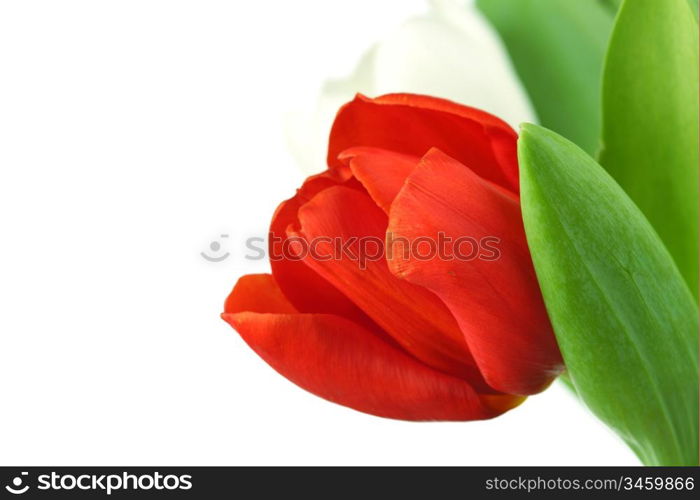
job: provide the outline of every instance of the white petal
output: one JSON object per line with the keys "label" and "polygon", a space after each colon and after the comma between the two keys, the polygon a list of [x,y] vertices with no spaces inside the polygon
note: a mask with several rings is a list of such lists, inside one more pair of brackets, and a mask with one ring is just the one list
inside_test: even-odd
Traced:
{"label": "white petal", "polygon": [[316,109],[310,112],[295,111],[287,114],[285,122],[285,128],[288,146],[298,164],[305,173],[312,174],[325,170],[329,133],[337,111],[344,104],[353,99],[357,92],[369,95],[375,95],[374,80],[374,61],[377,46],[374,46],[367,51],[361,59],[350,77],[342,79],[325,81],[316,104]]}
{"label": "white petal", "polygon": [[325,158],[329,131],[336,112],[341,105],[352,99],[358,91],[371,97],[393,92],[419,93],[445,98],[487,111],[505,120],[515,127],[523,121],[536,122],[535,114],[499,38],[471,1],[457,0],[432,0],[430,13],[410,19],[366,53],[351,76],[342,80],[329,81],[324,86],[315,112],[289,121],[287,127],[290,147],[301,167],[308,173],[321,171],[326,167]]}

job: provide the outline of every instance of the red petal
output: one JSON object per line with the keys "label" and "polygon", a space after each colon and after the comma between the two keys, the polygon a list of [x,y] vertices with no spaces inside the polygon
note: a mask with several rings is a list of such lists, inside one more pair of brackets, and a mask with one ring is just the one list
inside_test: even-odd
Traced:
{"label": "red petal", "polygon": [[[480,392],[493,391],[483,380],[467,347],[462,334],[454,319],[445,306],[434,294],[423,288],[396,278],[388,269],[383,250],[387,217],[367,195],[352,189],[340,186],[324,190],[299,209],[301,228],[296,234],[308,241],[321,241],[319,237],[329,237],[348,245],[351,253],[359,258],[354,260],[348,255],[339,255],[333,243],[322,242],[316,247],[320,256],[332,255],[337,258],[328,260],[307,254],[304,262],[331,283],[356,304],[373,320],[405,349],[422,361],[437,369],[469,380]],[[358,260],[363,254],[369,258],[362,263]]]}
{"label": "red petal", "polygon": [[[527,246],[518,203],[515,199],[481,178],[461,163],[436,150],[431,150],[411,174],[391,207],[389,230],[396,238],[403,237],[410,241],[425,236],[436,238],[439,231],[454,240],[467,235],[479,241],[485,237],[498,237],[500,256],[497,260],[444,258],[423,262],[412,257],[404,260],[402,251],[395,251],[389,265],[396,275],[433,291],[443,300],[457,320],[472,353],[487,382],[496,389],[515,394],[532,394],[543,390],[563,368],[562,361],[543,302]],[[490,253],[487,248],[482,254],[487,258]]]}
{"label": "red petal", "polygon": [[233,314],[224,314],[223,318],[233,326],[247,343],[272,367],[295,384],[323,398],[363,412],[383,417],[410,420],[471,420],[491,418],[519,404],[523,398],[507,395],[479,396],[466,381],[433,370],[374,336],[358,325],[344,318],[325,314],[265,314],[245,312]]}
{"label": "red petal", "polygon": [[225,302],[224,313],[235,313],[247,311],[251,312],[272,313],[294,313],[298,311],[288,301],[279,288],[272,275],[266,274],[244,275],[239,279]]}
{"label": "red petal", "polygon": [[288,258],[289,254],[286,229],[290,225],[298,225],[297,214],[299,207],[319,192],[330,187],[340,185],[351,179],[351,172],[347,168],[331,172],[326,172],[309,178],[292,198],[282,203],[274,214],[270,228],[269,245],[272,273],[284,294],[299,312],[331,313],[354,319],[364,324],[368,321],[357,307],[338,290],[301,261]]}
{"label": "red petal", "polygon": [[392,94],[373,99],[360,95],[339,110],[332,128],[329,143],[328,163],[333,169],[343,164],[337,157],[341,152],[354,146],[366,146],[386,149],[409,155],[421,157],[432,147],[436,147],[470,167],[479,175],[517,193],[518,189],[518,174],[516,148],[517,135],[505,122],[485,112],[442,99],[412,94]]}
{"label": "red petal", "polygon": [[391,204],[403,185],[406,178],[412,171],[419,161],[419,157],[407,155],[379,148],[365,147],[356,147],[343,151],[339,156],[339,160],[348,165],[357,179],[361,182],[377,205],[388,214]]}

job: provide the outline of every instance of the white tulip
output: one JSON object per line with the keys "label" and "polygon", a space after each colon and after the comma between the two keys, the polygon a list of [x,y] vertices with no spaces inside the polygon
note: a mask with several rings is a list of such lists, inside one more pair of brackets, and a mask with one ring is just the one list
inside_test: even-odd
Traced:
{"label": "white tulip", "polygon": [[425,94],[448,99],[487,111],[503,119],[516,128],[521,121],[536,122],[535,114],[498,36],[478,10],[472,0],[432,0],[430,10],[427,14],[407,20],[384,40],[370,48],[361,59],[352,75],[348,78],[326,82],[322,89],[315,111],[311,113],[297,112],[288,116],[286,127],[289,147],[302,169],[307,173],[315,173],[325,169],[328,134],[338,108],[359,93],[372,97],[394,92],[403,92]]}

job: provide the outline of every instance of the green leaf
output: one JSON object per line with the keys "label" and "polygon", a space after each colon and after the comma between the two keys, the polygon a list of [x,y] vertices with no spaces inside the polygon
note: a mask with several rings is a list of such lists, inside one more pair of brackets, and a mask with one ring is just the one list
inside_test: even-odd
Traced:
{"label": "green leaf", "polygon": [[616,9],[613,0],[478,0],[477,5],[497,30],[507,49],[517,72],[529,95],[541,124],[569,138],[591,154],[595,154],[599,148],[600,130],[600,84],[604,57]]}
{"label": "green leaf", "polygon": [[[615,10],[619,9],[622,0],[597,0],[604,3],[610,8]],[[698,18],[698,8],[699,4],[698,0],[687,0],[690,7],[696,19]]]}
{"label": "green leaf", "polygon": [[657,231],[672,255],[693,293],[697,296],[698,279],[698,26],[686,0],[628,0],[623,3],[613,31],[605,65],[603,87],[603,149],[600,156],[600,162],[633,199]]}
{"label": "green leaf", "polygon": [[524,124],[517,144],[521,172],[521,203],[527,238],[547,309],[571,380],[579,396],[593,412],[619,434],[647,465],[698,465],[698,312],[693,297],[661,240],[636,206],[608,174],[580,148],[553,132],[538,126]]}

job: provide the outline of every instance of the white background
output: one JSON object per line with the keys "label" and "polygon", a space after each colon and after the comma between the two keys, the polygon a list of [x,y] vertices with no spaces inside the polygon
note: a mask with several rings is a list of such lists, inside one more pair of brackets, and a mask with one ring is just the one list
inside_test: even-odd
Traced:
{"label": "white background", "polygon": [[[375,418],[325,402],[292,385],[262,362],[218,316],[225,298],[239,274],[266,271],[266,263],[244,261],[242,239],[264,233],[276,203],[290,196],[304,178],[284,145],[283,113],[311,100],[324,78],[349,72],[364,49],[405,18],[426,9],[422,1],[297,1],[293,2],[133,1],[23,1],[0,3],[0,377],[3,403],[0,415],[0,461],[2,465],[75,464],[193,465],[278,464],[388,464],[621,465],[638,463],[630,451],[557,384],[504,416],[484,423],[406,423]],[[223,233],[231,234],[224,246],[233,256],[218,264],[205,262],[198,254]]]}

